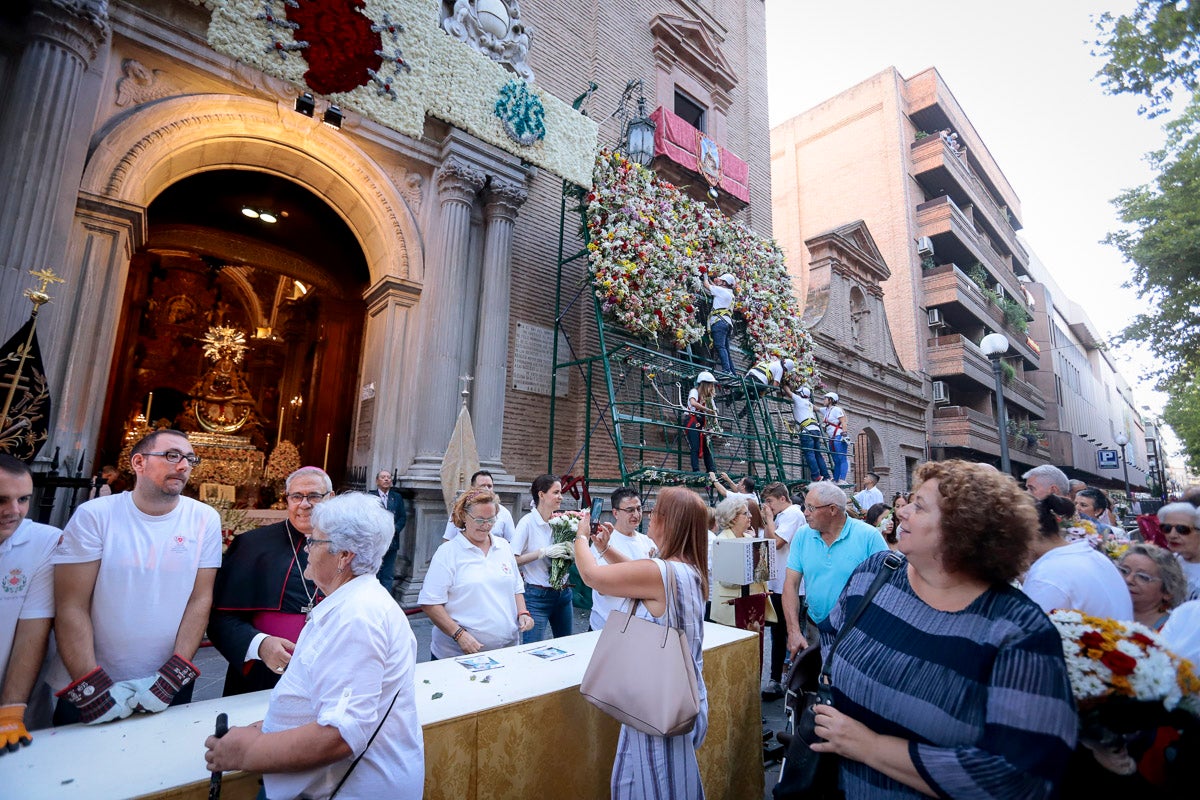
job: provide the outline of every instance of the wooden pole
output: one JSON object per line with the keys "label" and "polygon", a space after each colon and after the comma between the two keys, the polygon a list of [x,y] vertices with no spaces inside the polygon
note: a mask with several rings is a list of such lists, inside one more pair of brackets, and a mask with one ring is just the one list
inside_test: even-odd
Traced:
{"label": "wooden pole", "polygon": [[327,472],[327,465],[330,442],[330,438],[331,434],[327,433],[326,437],[324,455],[323,461],[323,465],[322,469]]}

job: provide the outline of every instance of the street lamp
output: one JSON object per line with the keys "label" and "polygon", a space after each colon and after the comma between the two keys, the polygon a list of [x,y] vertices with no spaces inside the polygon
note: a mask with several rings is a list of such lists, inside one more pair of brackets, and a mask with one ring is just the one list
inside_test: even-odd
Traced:
{"label": "street lamp", "polygon": [[991,361],[995,384],[996,404],[996,416],[1000,442],[1001,470],[1005,475],[1011,475],[1011,468],[1007,438],[1007,425],[1000,360],[1003,355],[1008,351],[1010,344],[1007,338],[1001,333],[993,333],[983,337],[980,343],[980,349]]}
{"label": "street lamp", "polygon": [[636,113],[632,118],[628,118],[623,127],[621,141],[618,147],[630,160],[643,166],[649,166],[654,157],[654,138],[656,125],[646,113],[646,101],[644,95],[644,87],[642,79],[629,80],[618,103],[618,110],[613,114],[627,118],[628,106],[637,92]]}
{"label": "street lamp", "polygon": [[1127,499],[1127,507],[1128,511],[1132,511],[1132,498],[1129,484],[1127,462],[1125,448],[1129,442],[1129,438],[1124,431],[1119,431],[1115,436],[1115,441],[1120,448],[1120,454],[1124,478],[1125,491]]}

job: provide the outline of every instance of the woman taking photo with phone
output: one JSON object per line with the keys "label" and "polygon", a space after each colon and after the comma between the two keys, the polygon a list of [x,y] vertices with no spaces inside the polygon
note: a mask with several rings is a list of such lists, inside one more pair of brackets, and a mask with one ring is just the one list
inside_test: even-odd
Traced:
{"label": "woman taking photo with phone", "polygon": [[[694,664],[701,709],[691,732],[671,737],[653,736],[622,724],[610,785],[613,800],[647,797],[703,798],[696,750],[703,742],[707,729],[708,702],[702,674],[703,617],[707,590],[707,510],[698,495],[679,486],[660,491],[648,534],[658,549],[659,557],[601,566],[588,547],[588,514],[583,515],[574,544],[576,564],[585,583],[604,594],[640,600],[636,615],[660,625],[666,624],[669,603],[670,616],[684,632]],[[673,570],[675,597],[667,597],[667,570]]]}

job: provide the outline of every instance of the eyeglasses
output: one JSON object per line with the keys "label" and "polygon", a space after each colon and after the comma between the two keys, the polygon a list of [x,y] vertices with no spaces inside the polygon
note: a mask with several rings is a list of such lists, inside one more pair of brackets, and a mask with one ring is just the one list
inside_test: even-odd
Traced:
{"label": "eyeglasses", "polygon": [[307,538],[303,549],[308,553],[313,545],[328,544],[333,544],[332,540],[326,540],[311,538]]}
{"label": "eyeglasses", "polygon": [[839,503],[829,503],[821,505],[810,506],[808,508],[810,512],[826,508],[834,507],[834,508],[838,507]]}
{"label": "eyeglasses", "polygon": [[1118,565],[1118,569],[1122,576],[1127,577],[1132,576],[1137,583],[1144,585],[1148,585],[1156,581],[1162,582],[1162,577],[1156,577],[1144,572],[1134,572],[1130,567],[1123,565]]}
{"label": "eyeglasses", "polygon": [[752,515],[749,509],[743,509],[740,513],[739,511],[739,516],[752,516]]}
{"label": "eyeglasses", "polygon": [[623,508],[617,508],[613,510],[631,514],[643,513],[643,509],[640,505],[638,506]]}
{"label": "eyeglasses", "polygon": [[477,518],[467,515],[467,519],[476,524],[481,526],[490,527],[497,523],[498,517],[494,516],[486,518]]}
{"label": "eyeglasses", "polygon": [[201,463],[202,458],[194,454],[185,454],[176,450],[169,451],[155,452],[147,452],[142,455],[163,457],[169,464],[177,464],[181,461],[186,460],[190,467],[196,467]]}
{"label": "eyeglasses", "polygon": [[326,492],[322,493],[310,493],[306,494],[298,493],[291,493],[286,495],[287,500],[293,503],[300,504],[306,500],[311,504],[317,504],[327,497],[332,492]]}
{"label": "eyeglasses", "polygon": [[1160,524],[1160,530],[1164,533],[1170,533],[1173,531],[1185,536],[1189,535],[1195,531],[1193,527],[1187,525],[1167,524]]}

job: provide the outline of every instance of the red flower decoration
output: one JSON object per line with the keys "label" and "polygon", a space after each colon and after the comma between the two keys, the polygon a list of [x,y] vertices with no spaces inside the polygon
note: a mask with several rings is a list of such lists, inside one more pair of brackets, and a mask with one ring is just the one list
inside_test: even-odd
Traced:
{"label": "red flower decoration", "polygon": [[1080,643],[1090,649],[1101,649],[1104,644],[1104,637],[1099,633],[1095,631],[1089,631],[1080,637]]}
{"label": "red flower decoration", "polygon": [[1113,650],[1105,653],[1099,660],[1112,671],[1115,676],[1127,676],[1133,673],[1137,664],[1136,659],[1117,650]]}
{"label": "red flower decoration", "polygon": [[286,13],[289,20],[300,25],[294,33],[295,40],[307,42],[309,46],[302,53],[309,67],[304,77],[306,84],[320,95],[350,91],[369,82],[368,68],[379,72],[383,59],[375,52],[384,48],[379,34],[372,31],[372,21],[365,13],[363,0],[305,0],[296,8],[289,8]]}

